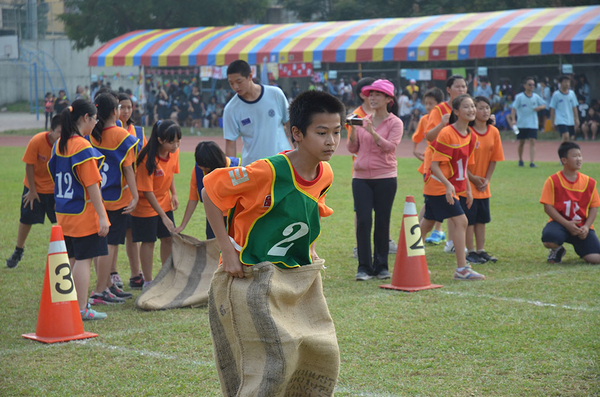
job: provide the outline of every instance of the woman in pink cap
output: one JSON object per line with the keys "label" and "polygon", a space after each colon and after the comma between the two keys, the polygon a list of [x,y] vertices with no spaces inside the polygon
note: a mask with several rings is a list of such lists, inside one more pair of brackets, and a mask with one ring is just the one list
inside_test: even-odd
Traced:
{"label": "woman in pink cap", "polygon": [[[357,220],[358,269],[356,276],[356,281],[364,281],[376,277],[380,279],[391,278],[388,270],[389,234],[391,212],[397,187],[397,172],[396,147],[401,140],[403,132],[403,123],[396,115],[398,107],[394,99],[394,86],[390,81],[381,79],[368,86],[362,88],[362,93],[368,96],[369,103],[375,113],[364,118],[361,126],[351,126],[347,147],[350,152],[357,155],[354,165],[352,187]],[[372,256],[370,240],[373,210],[375,214],[374,249]]]}

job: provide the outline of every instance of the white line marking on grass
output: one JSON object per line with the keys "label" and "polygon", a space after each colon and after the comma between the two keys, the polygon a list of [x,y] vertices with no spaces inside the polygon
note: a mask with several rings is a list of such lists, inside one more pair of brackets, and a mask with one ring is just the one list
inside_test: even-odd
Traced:
{"label": "white line marking on grass", "polygon": [[353,396],[374,397],[394,397],[399,396],[398,394],[382,393],[367,392],[354,389],[346,387],[340,387],[336,386],[335,388],[335,392],[338,393],[347,393]]}
{"label": "white line marking on grass", "polygon": [[96,340],[80,340],[72,342],[76,344],[93,347],[125,353],[150,357],[159,359],[180,361],[195,365],[202,366],[214,366],[213,362],[190,360],[176,356],[155,352],[144,350],[131,349],[119,346],[110,345],[100,342]]}
{"label": "white line marking on grass", "polygon": [[484,294],[477,294],[467,293],[455,291],[438,291],[441,293],[448,295],[454,295],[462,297],[484,298],[510,302],[523,303],[533,305],[541,307],[547,307],[560,308],[569,310],[582,311],[599,312],[600,308],[593,307],[561,305],[557,304],[540,302],[541,301],[535,301],[519,298],[513,298],[501,297],[492,295]]}

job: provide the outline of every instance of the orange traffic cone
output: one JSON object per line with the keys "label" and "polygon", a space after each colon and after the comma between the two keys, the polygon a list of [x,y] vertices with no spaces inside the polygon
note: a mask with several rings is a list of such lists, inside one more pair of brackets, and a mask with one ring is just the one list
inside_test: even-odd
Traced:
{"label": "orange traffic cone", "polygon": [[41,298],[36,333],[22,335],[23,337],[45,343],[53,343],[96,337],[99,335],[84,331],[82,320],[77,301],[77,297],[61,226],[52,226],[45,276]]}
{"label": "orange traffic cone", "polygon": [[380,285],[380,288],[391,289],[413,292],[426,289],[440,288],[444,286],[431,284],[425,256],[425,252],[418,219],[415,201],[413,196],[406,196],[403,218],[396,257],[394,270],[391,284],[384,285]]}

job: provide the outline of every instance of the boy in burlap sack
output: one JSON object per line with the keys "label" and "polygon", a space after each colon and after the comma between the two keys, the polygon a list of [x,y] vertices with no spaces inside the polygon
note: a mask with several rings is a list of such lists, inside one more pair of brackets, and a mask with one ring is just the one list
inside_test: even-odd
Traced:
{"label": "boy in burlap sack", "polygon": [[[339,143],[345,108],[338,99],[324,92],[308,91],[298,96],[289,107],[291,132],[298,148],[253,163],[245,167],[217,169],[205,176],[202,194],[206,214],[222,251],[221,264],[214,275],[209,293],[209,315],[215,358],[223,394],[229,396],[332,396],[339,370],[339,352],[334,326],[323,295],[320,272],[324,262],[316,254],[314,244],[320,233],[320,217],[330,216],[333,211],[325,205],[325,195],[333,180],[333,173],[328,163]],[[223,222],[223,212],[228,212],[227,227]]]}

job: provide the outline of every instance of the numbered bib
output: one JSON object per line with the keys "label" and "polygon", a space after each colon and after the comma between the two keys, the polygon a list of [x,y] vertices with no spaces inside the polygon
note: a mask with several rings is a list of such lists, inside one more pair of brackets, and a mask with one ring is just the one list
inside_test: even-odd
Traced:
{"label": "numbered bib", "polygon": [[49,278],[52,303],[71,301],[77,301],[75,285],[72,277],[72,273],[67,254],[65,253],[61,253],[59,254],[49,255],[48,260]]}
{"label": "numbered bib", "polygon": [[421,231],[418,219],[418,217],[414,216],[409,216],[404,218],[404,225],[406,248],[407,256],[411,257],[414,256],[424,256],[425,254]]}

